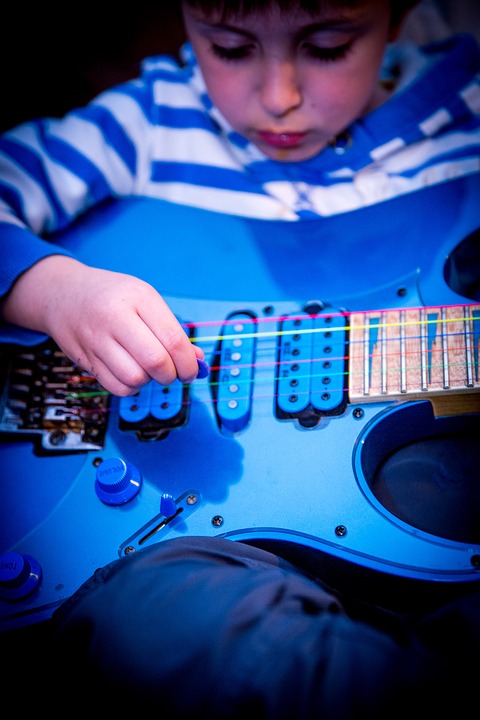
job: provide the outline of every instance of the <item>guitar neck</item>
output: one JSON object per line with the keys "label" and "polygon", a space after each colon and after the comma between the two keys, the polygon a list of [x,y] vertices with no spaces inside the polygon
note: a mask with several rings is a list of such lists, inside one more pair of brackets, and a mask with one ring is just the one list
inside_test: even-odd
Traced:
{"label": "guitar neck", "polygon": [[432,403],[438,407],[448,398],[447,404],[451,406],[453,396],[460,397],[461,411],[465,412],[465,404],[480,410],[480,375],[479,364],[480,342],[480,304],[401,309],[369,312],[358,312],[350,314],[349,361],[349,398],[352,403],[374,402],[397,398],[405,400],[432,399]]}

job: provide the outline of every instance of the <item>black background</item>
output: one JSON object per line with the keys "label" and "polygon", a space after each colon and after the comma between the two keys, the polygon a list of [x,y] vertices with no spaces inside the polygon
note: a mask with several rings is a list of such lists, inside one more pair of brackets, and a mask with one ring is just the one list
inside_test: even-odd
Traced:
{"label": "black background", "polygon": [[46,115],[59,117],[69,110],[85,103],[102,90],[138,74],[140,61],[146,56],[164,53],[176,54],[184,38],[182,24],[174,7],[158,0],[154,2],[137,1],[124,6],[119,3],[83,2],[58,6],[37,3],[27,7],[17,2],[18,8],[11,5],[1,11],[0,18],[0,132],[25,120]]}
{"label": "black background", "polygon": [[[40,116],[61,116],[70,109],[84,104],[102,90],[124,80],[138,75],[140,61],[146,56],[164,53],[176,54],[185,37],[178,10],[179,0],[139,0],[126,4],[89,0],[61,5],[33,3],[27,8],[25,3],[14,0],[0,11],[0,132],[28,119]],[[480,42],[480,0],[424,0],[415,13],[413,38],[423,43],[435,38],[443,22],[452,32],[465,31],[473,33]],[[432,8],[439,18],[431,18]]]}

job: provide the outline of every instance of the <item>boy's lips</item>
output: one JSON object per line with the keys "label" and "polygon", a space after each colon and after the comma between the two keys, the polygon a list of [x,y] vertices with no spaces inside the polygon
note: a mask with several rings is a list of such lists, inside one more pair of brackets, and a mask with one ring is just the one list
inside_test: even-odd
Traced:
{"label": "boy's lips", "polygon": [[298,132],[284,132],[280,133],[268,131],[258,131],[257,133],[258,137],[262,142],[275,148],[286,149],[296,147],[302,142],[306,135],[306,133]]}

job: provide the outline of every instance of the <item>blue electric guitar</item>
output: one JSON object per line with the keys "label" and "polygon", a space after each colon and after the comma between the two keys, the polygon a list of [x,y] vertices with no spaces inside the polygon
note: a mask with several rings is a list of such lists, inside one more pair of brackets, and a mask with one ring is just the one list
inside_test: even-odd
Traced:
{"label": "blue electric guitar", "polygon": [[3,394],[0,407],[0,454],[2,473],[0,588],[0,629],[42,621],[100,566],[157,542],[183,535],[218,535],[272,549],[337,583],[339,576],[396,596],[399,587],[448,588],[480,579],[480,488],[479,484],[480,364],[479,236],[474,217],[428,218],[402,216],[402,200],[397,201],[398,223],[404,225],[405,246],[392,248],[381,232],[372,237],[371,222],[351,228],[352,218],[302,224],[265,221],[246,221],[190,208],[177,209],[160,201],[140,200],[107,205],[78,224],[58,240],[90,264],[137,275],[157,287],[180,319],[192,341],[204,347],[211,374],[188,385],[147,385],[136,397],[111,398],[92,377],[70,362],[49,339],[33,338],[1,348]]}

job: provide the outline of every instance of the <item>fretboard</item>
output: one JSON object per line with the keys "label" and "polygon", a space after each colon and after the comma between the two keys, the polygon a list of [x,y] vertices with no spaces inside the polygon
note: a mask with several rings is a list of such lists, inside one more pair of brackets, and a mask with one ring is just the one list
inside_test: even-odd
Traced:
{"label": "fretboard", "polygon": [[456,394],[473,394],[476,402],[480,402],[480,304],[431,307],[354,313],[350,314],[349,361],[349,402],[364,402],[384,400],[388,398],[419,399]]}

